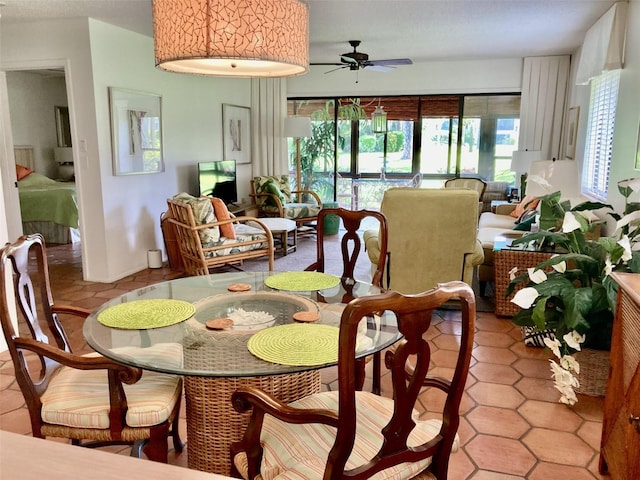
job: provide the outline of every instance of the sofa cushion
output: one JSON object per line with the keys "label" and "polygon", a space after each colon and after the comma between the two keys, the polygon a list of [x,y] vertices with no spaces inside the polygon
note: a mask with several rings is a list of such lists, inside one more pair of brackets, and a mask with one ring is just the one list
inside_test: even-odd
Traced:
{"label": "sofa cushion", "polygon": [[514,227],[517,218],[507,215],[496,214],[491,212],[483,212],[480,217],[479,222],[479,229],[488,228],[498,228],[510,230]]}
{"label": "sofa cushion", "polygon": [[[216,197],[212,197],[211,200],[214,210],[215,217],[220,221],[229,220],[231,216],[225,203],[221,199]],[[227,223],[219,226],[221,236],[231,239],[235,239],[236,236],[234,228],[233,223]]]}
{"label": "sofa cushion", "polygon": [[527,209],[535,209],[539,203],[539,199],[537,197],[530,195],[526,195],[520,203],[516,205],[515,209],[510,213],[510,216],[517,218],[521,216]]}

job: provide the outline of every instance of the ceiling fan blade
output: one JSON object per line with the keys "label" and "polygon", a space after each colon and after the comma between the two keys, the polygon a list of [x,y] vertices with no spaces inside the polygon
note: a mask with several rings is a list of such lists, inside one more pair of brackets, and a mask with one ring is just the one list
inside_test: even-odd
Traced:
{"label": "ceiling fan blade", "polygon": [[362,68],[365,68],[370,71],[385,72],[391,71],[395,69],[397,67],[393,66],[389,66],[373,64],[367,64]]}
{"label": "ceiling fan blade", "polygon": [[311,62],[309,65],[315,66],[314,65],[334,66],[342,66],[345,64],[339,63],[334,63],[336,62],[328,63],[324,63],[316,62],[318,63]]}
{"label": "ceiling fan blade", "polygon": [[392,59],[376,60],[372,60],[368,61],[368,65],[380,65],[384,66],[405,65],[409,65],[413,64],[412,60],[407,58],[403,58],[401,59]]}
{"label": "ceiling fan blade", "polygon": [[325,74],[334,72],[335,71],[350,67],[348,65],[344,65],[342,66],[337,67],[339,68],[332,69],[328,71],[324,72]]}

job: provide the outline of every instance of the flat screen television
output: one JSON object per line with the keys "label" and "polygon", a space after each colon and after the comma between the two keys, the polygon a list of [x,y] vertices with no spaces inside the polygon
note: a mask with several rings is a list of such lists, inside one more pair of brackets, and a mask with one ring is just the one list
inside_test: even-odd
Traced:
{"label": "flat screen television", "polygon": [[235,160],[227,160],[225,161],[216,161],[200,163],[198,165],[199,195],[204,196],[211,196],[221,198],[227,205],[238,201],[236,178],[236,164]]}

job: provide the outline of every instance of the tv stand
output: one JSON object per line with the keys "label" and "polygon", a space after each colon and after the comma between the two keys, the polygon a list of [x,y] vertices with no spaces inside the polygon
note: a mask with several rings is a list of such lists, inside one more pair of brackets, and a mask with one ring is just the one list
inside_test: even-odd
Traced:
{"label": "tv stand", "polygon": [[257,217],[258,213],[257,205],[250,203],[237,203],[233,202],[227,205],[229,212],[236,216],[248,216]]}

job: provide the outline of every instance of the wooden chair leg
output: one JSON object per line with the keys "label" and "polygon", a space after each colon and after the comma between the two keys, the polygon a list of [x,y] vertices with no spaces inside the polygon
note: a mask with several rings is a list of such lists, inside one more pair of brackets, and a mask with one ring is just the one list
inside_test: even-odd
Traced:
{"label": "wooden chair leg", "polygon": [[381,391],[381,352],[376,352],[373,356],[373,362],[372,385],[372,393],[377,394],[375,395],[380,395]]}
{"label": "wooden chair leg", "polygon": [[152,427],[150,437],[144,446],[143,451],[149,460],[155,461],[163,463],[167,463],[168,459],[168,448],[167,439],[169,431],[168,425],[164,425],[157,427]]}

